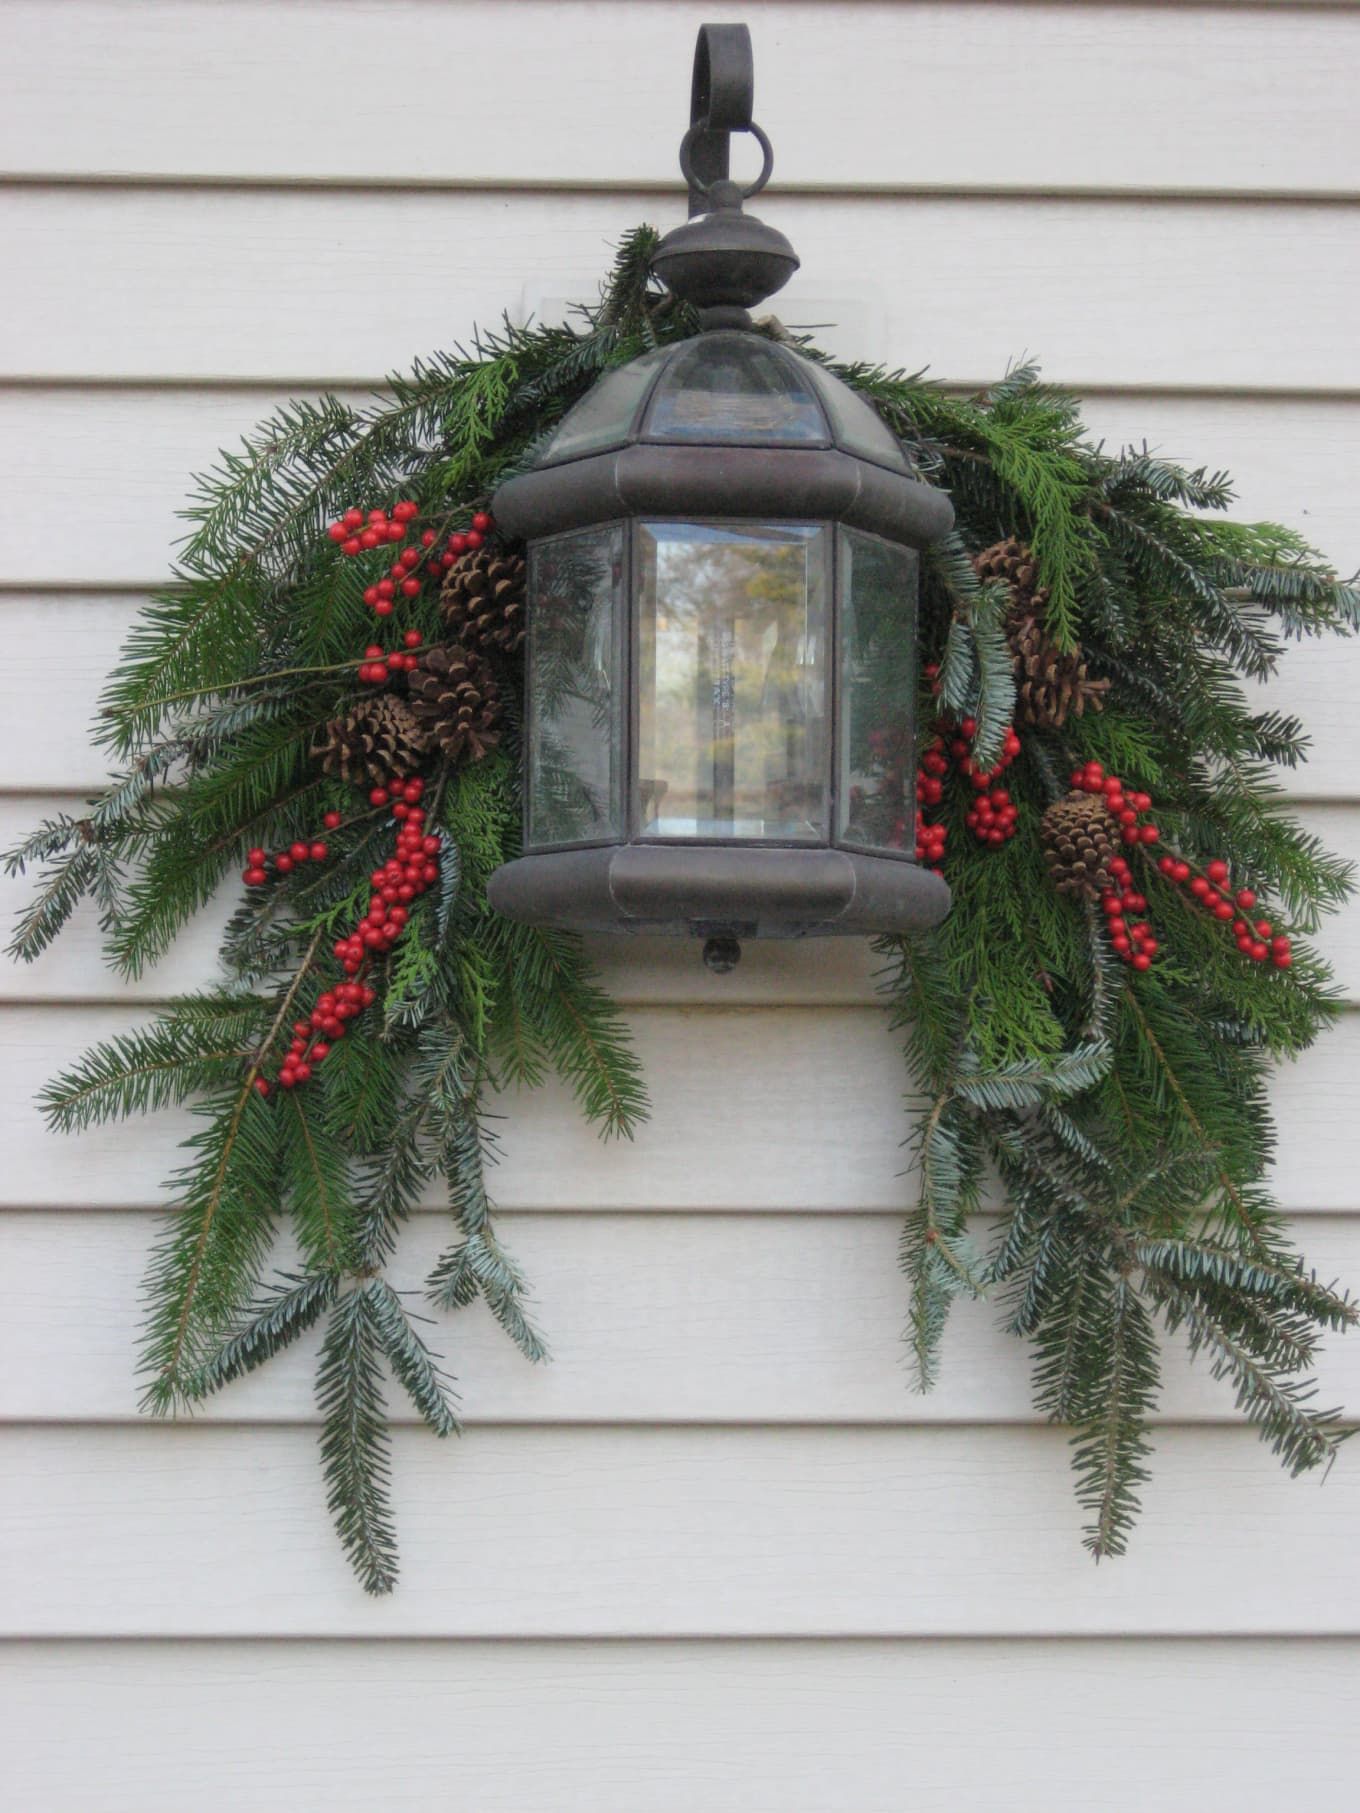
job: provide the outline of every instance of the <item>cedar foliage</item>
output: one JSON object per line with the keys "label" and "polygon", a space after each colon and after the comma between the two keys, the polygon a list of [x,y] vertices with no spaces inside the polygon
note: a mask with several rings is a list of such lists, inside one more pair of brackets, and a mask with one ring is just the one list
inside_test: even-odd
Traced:
{"label": "cedar foliage", "polygon": [[[935,1378],[940,1337],[955,1298],[991,1295],[1034,1354],[1035,1404],[1072,1430],[1078,1490],[1096,1556],[1121,1552],[1137,1508],[1160,1377],[1158,1327],[1185,1335],[1292,1472],[1328,1462],[1343,1432],[1336,1413],[1316,1410],[1307,1376],[1321,1332],[1356,1320],[1350,1299],[1316,1280],[1291,1248],[1263,1181],[1272,1146],[1267,1065],[1307,1047],[1339,1006],[1325,963],[1300,942],[1348,892],[1350,873],[1289,819],[1273,771],[1303,759],[1304,728],[1247,700],[1242,678],[1268,679],[1289,639],[1356,629],[1358,598],[1289,530],[1223,519],[1233,491],[1225,475],[1184,471],[1141,449],[1110,454],[1084,440],[1077,405],[1025,367],[970,399],[881,368],[834,366],[892,425],[925,476],[951,490],[958,527],[923,563],[922,655],[940,664],[939,707],[978,719],[977,755],[995,756],[1014,711],[1004,586],[978,584],[969,556],[1012,533],[1032,546],[1047,593],[1045,631],[1113,681],[1106,711],[1028,738],[1006,781],[1020,807],[1020,835],[994,851],[951,829],[952,915],[931,935],[883,942],[884,982],[919,1096],[916,1200],[903,1231],[909,1342],[922,1388]],[[482,1095],[489,1084],[561,1076],[603,1135],[630,1135],[647,1104],[623,1026],[571,937],[506,924],[486,906],[486,877],[518,848],[519,790],[513,738],[478,764],[442,772],[426,799],[446,846],[440,880],[374,978],[380,996],[308,1088],[266,1103],[251,1085],[285,1039],[298,994],[335,980],[329,942],[362,901],[391,829],[379,810],[328,836],[333,859],[246,898],[227,927],[222,988],[173,1001],[148,1027],[95,1048],[44,1090],[47,1117],[62,1131],[191,1100],[198,1125],[170,1187],[177,1203],[151,1259],[143,1366],[152,1411],[191,1407],[322,1324],[317,1392],[328,1499],[342,1541],[366,1589],[387,1592],[396,1578],[383,1374],[388,1372],[437,1435],[457,1430],[451,1385],[384,1272],[403,1222],[426,1191],[443,1188],[455,1235],[427,1284],[432,1304],[451,1310],[480,1297],[529,1359],[546,1354],[528,1313],[526,1280],[494,1229]],[[329,398],[282,408],[197,483],[173,583],[144,610],[105,693],[96,734],[118,768],[85,817],[49,820],[7,856],[9,872],[39,871],[10,950],[31,961],[87,895],[97,903],[113,966],[132,977],[154,962],[252,845],[285,846],[351,798],[309,755],[320,728],[354,704],[356,653],[369,638],[364,562],[340,559],[324,527],[349,505],[412,496],[436,529],[459,527],[605,369],[694,330],[693,319],[650,281],[653,232],[626,238],[598,303],[570,327],[505,328],[419,365],[362,410]],[[1223,855],[1267,897],[1296,943],[1289,975],[1249,966],[1153,872],[1143,882],[1164,942],[1154,969],[1135,978],[1112,960],[1092,909],[1051,889],[1037,826],[1073,766],[1095,757],[1155,796],[1164,833],[1188,859]],[[1005,1193],[988,1252],[969,1231],[992,1172]],[[428,592],[400,620],[438,640],[438,597]]]}

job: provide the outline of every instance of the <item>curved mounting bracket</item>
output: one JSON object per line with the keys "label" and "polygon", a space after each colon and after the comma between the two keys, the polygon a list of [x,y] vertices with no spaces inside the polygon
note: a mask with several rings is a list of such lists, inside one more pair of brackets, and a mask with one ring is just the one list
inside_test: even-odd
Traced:
{"label": "curved mounting bracket", "polygon": [[745,24],[701,26],[697,35],[692,80],[689,151],[690,164],[689,213],[691,217],[709,210],[713,204],[706,192],[714,183],[730,176],[730,132],[752,130],[753,88],[753,53],[749,28]]}

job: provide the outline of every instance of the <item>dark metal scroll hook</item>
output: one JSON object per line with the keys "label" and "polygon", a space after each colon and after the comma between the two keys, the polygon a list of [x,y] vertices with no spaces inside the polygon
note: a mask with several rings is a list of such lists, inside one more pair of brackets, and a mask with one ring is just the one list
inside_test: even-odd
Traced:
{"label": "dark metal scroll hook", "polygon": [[687,140],[690,167],[689,216],[706,212],[712,205],[706,192],[714,183],[730,176],[730,132],[752,129],[754,73],[750,30],[745,24],[701,26],[696,39],[691,100],[691,133]]}

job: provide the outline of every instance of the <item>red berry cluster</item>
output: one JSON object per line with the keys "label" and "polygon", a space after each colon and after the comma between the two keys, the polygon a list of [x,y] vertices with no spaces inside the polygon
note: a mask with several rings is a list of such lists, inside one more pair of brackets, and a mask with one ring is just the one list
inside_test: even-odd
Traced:
{"label": "red berry cluster", "polygon": [[394,857],[371,874],[372,893],[365,918],[355,930],[335,943],[334,952],[348,976],[354,976],[371,957],[388,952],[401,936],[408,921],[410,904],[439,879],[440,838],[424,831],[425,814],[419,806],[402,801],[404,822],[398,832]]}
{"label": "red berry cluster", "polygon": [[418,657],[410,651],[420,647],[423,639],[420,631],[412,629],[404,633],[404,649],[387,652],[378,645],[371,645],[365,649],[364,660],[358,667],[358,678],[362,684],[385,685],[392,673],[413,672],[419,665]]}
{"label": "red berry cluster", "polygon": [[[279,1070],[278,1085],[286,1090],[310,1080],[314,1068],[329,1056],[333,1043],[344,1035],[348,1021],[356,1017],[376,1000],[376,992],[370,985],[348,981],[322,993],[308,1019],[293,1022],[293,1039]],[[270,1093],[267,1078],[258,1077],[253,1087],[262,1095]]]}
{"label": "red berry cluster", "polygon": [[[398,597],[413,598],[419,596],[427,579],[440,579],[461,555],[481,547],[494,526],[492,517],[484,510],[472,516],[470,529],[450,535],[443,549],[438,548],[439,534],[429,527],[420,533],[419,546],[405,546],[385,578],[364,589],[364,601],[380,618],[393,614]],[[344,555],[352,557],[407,539],[419,514],[419,506],[409,499],[394,504],[390,514],[380,507],[366,511],[354,506],[329,526],[328,533]]]}
{"label": "red berry cluster", "polygon": [[1268,919],[1251,921],[1245,917],[1257,906],[1257,895],[1248,886],[1231,891],[1229,865],[1220,858],[1208,863],[1203,874],[1193,873],[1189,864],[1168,855],[1158,861],[1163,876],[1181,886],[1215,918],[1226,923],[1230,921],[1240,953],[1259,963],[1272,962],[1276,968],[1286,969],[1292,966],[1292,952],[1289,938],[1276,930]]}
{"label": "red berry cluster", "polygon": [[1121,840],[1127,845],[1154,844],[1161,838],[1159,828],[1150,821],[1140,824],[1140,816],[1151,810],[1152,800],[1147,793],[1128,788],[1117,776],[1105,773],[1102,764],[1093,760],[1071,774],[1071,787],[1093,794],[1103,794],[1108,809],[1119,823]]}
{"label": "red berry cluster", "polygon": [[[1242,917],[1256,906],[1256,894],[1249,888],[1229,889],[1229,865],[1220,858],[1208,863],[1203,874],[1196,874],[1188,862],[1166,853],[1157,860],[1161,875],[1184,889],[1217,920],[1231,923],[1239,950],[1258,964],[1270,961],[1281,970],[1292,966],[1291,942],[1265,919],[1254,922]],[[1158,843],[1161,833],[1153,821],[1138,822],[1152,808],[1150,795],[1127,787],[1116,775],[1106,774],[1100,762],[1092,761],[1071,774],[1072,787],[1104,796],[1106,806],[1119,823],[1121,839],[1128,846]],[[1158,945],[1146,926],[1133,923],[1129,915],[1146,910],[1145,898],[1134,891],[1127,863],[1118,858],[1110,867],[1118,887],[1101,898],[1115,950],[1136,968],[1146,969]],[[1128,940],[1128,949],[1121,948],[1121,937]]]}
{"label": "red berry cluster", "polygon": [[[392,814],[400,823],[393,858],[370,874],[372,892],[365,916],[357,928],[332,947],[348,979],[321,994],[308,1019],[294,1022],[292,1042],[278,1073],[278,1086],[289,1090],[310,1080],[314,1067],[326,1059],[334,1042],[344,1035],[347,1023],[376,1001],[376,991],[361,978],[371,960],[393,949],[408,923],[410,905],[439,879],[440,838],[425,831],[425,813],[419,804],[424,784],[416,778],[373,790],[369,797],[374,805],[391,804]],[[258,1093],[268,1096],[271,1085],[262,1075],[253,1084]]]}
{"label": "red berry cluster", "polygon": [[937,868],[945,855],[946,827],[925,820],[925,809],[940,805],[952,760],[969,780],[977,797],[965,816],[965,824],[980,842],[995,848],[1016,834],[1018,811],[1007,789],[993,785],[1021,752],[1022,742],[1012,726],[1006,733],[1000,757],[994,766],[984,771],[976,766],[971,747],[977,732],[977,721],[969,716],[955,726],[946,720],[923,754],[917,776],[916,859]]}
{"label": "red berry cluster", "polygon": [[1006,732],[1000,757],[992,768],[983,771],[976,767],[970,746],[977,729],[975,720],[967,717],[959,726],[959,735],[952,740],[950,748],[959,761],[960,770],[968,777],[978,797],[975,804],[965,816],[965,824],[980,842],[995,847],[1016,835],[1018,812],[1007,789],[992,785],[1021,752],[1021,740],[1012,725]]}
{"label": "red berry cluster", "polygon": [[353,557],[387,543],[398,543],[404,540],[411,524],[419,514],[419,506],[412,500],[404,500],[394,505],[390,515],[381,507],[366,511],[353,506],[338,520],[329,525],[328,534],[331,540],[339,544],[342,554]]}
{"label": "red berry cluster", "polygon": [[[296,867],[307,862],[325,862],[330,854],[325,842],[318,839],[310,841],[297,840],[287,850],[271,855],[261,847],[252,848],[247,855],[247,866],[243,873],[243,882],[250,887],[261,887],[270,880],[269,864],[277,875],[287,875]],[[340,812],[329,811],[324,816],[323,823],[329,829],[336,829],[342,823]]]}
{"label": "red berry cluster", "polygon": [[1109,865],[1115,886],[1100,897],[1113,950],[1136,971],[1147,971],[1159,946],[1145,917],[1148,903],[1145,897],[1134,888],[1130,866],[1123,857],[1115,857]]}
{"label": "red berry cluster", "polygon": [[915,857],[918,862],[938,871],[944,860],[947,835],[947,828],[943,823],[925,821],[922,811],[918,808],[915,817]]}

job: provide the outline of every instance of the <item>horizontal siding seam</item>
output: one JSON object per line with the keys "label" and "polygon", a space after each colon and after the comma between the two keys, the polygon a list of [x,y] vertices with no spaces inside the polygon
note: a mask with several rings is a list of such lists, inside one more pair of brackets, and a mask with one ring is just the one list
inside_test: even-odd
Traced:
{"label": "horizontal siding seam", "polygon": [[[684,191],[673,179],[630,177],[626,180],[581,176],[557,179],[546,173],[531,178],[484,175],[427,176],[414,174],[369,177],[357,172],[251,174],[228,171],[189,174],[137,169],[50,171],[0,168],[0,189],[123,190],[134,191],[346,195],[518,195],[535,198],[620,193],[684,202]],[[772,204],[784,197],[832,202],[843,199],[863,200],[1042,201],[1189,204],[1350,207],[1360,204],[1360,190],[1347,184],[1327,187],[1278,185],[1230,186],[1219,184],[1120,184],[891,181],[803,181],[788,178],[766,191]]]}
{"label": "horizontal siding seam", "polygon": [[[568,1435],[628,1432],[720,1432],[765,1431],[782,1434],[807,1434],[902,1431],[914,1434],[1024,1431],[1070,1437],[1073,1426],[1020,1415],[983,1415],[928,1418],[883,1415],[783,1416],[652,1415],[648,1416],[481,1416],[467,1411],[459,1416],[461,1432]],[[191,1418],[174,1421],[129,1412],[125,1415],[0,1416],[0,1438],[13,1434],[164,1430],[168,1436],[201,1429],[214,1435],[314,1431],[321,1426],[322,1417],[285,1414],[275,1416]],[[1259,1442],[1259,1432],[1242,1416],[1228,1412],[1199,1415],[1149,1416],[1148,1427],[1160,1433],[1238,1432]],[[391,1428],[415,1432],[427,1427],[417,1413],[394,1411],[387,1417]],[[1339,1418],[1332,1427],[1346,1435],[1360,1429],[1360,1419]],[[1017,1363],[1026,1363],[1025,1356],[1017,1353]]]}

